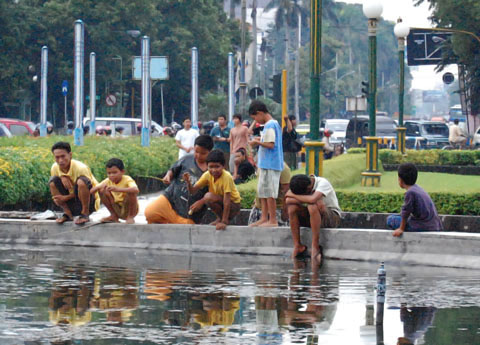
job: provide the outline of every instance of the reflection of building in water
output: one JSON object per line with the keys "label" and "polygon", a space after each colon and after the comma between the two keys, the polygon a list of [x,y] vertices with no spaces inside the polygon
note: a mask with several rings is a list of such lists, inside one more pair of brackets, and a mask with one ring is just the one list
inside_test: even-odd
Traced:
{"label": "reflection of building in water", "polygon": [[94,284],[94,274],[83,269],[79,268],[70,268],[65,268],[65,272],[61,278],[54,281],[50,299],[49,300],[49,320],[54,324],[70,324],[76,326],[83,325],[91,321],[91,313],[89,310],[89,305],[93,296]]}
{"label": "reflection of building in water", "polygon": [[402,306],[400,310],[400,318],[403,323],[404,332],[404,336],[398,339],[398,344],[404,345],[415,344],[422,344],[425,343],[421,340],[428,328],[432,323],[434,319],[436,308],[434,307],[415,307],[409,308]]}
{"label": "reflection of building in water", "polygon": [[138,306],[138,290],[137,277],[135,272],[125,269],[110,269],[101,271],[96,277],[95,282],[94,297],[91,302],[90,306],[106,313],[107,317],[107,321],[122,323],[128,321],[131,317],[134,311]]}

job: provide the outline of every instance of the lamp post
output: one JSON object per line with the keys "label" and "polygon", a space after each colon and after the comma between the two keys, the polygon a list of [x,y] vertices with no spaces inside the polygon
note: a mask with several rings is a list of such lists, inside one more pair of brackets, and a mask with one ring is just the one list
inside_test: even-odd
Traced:
{"label": "lamp post", "polygon": [[403,117],[404,113],[404,83],[405,61],[405,39],[408,35],[411,29],[399,18],[394,28],[394,33],[398,40],[398,49],[400,70],[399,77],[399,97],[398,101],[399,105],[399,123],[397,129],[397,150],[404,154],[405,154],[405,147],[406,129],[404,126],[404,121]]}
{"label": "lamp post", "polygon": [[378,139],[376,136],[376,93],[377,71],[376,44],[377,24],[383,10],[383,7],[380,0],[368,0],[363,6],[364,14],[368,19],[369,53],[369,86],[368,94],[369,116],[369,135],[366,139],[366,171],[362,172],[362,186],[379,186],[380,182],[381,174],[378,170]]}
{"label": "lamp post", "polygon": [[310,43],[310,49],[311,67],[310,76],[311,80],[310,93],[310,141],[305,142],[306,152],[306,173],[321,176],[323,175],[323,149],[324,143],[319,140],[320,112],[320,86],[321,64],[321,36],[322,14],[322,0],[311,0],[310,33],[311,31]]}

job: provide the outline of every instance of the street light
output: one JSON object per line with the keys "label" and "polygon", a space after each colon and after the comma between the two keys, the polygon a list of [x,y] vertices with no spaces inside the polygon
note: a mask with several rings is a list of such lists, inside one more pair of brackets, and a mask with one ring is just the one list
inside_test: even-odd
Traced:
{"label": "street light", "polygon": [[377,78],[376,39],[378,19],[380,18],[383,10],[383,7],[380,0],[369,0],[363,6],[363,11],[368,20],[369,52],[369,90],[368,94],[369,116],[369,135],[366,139],[366,171],[362,172],[362,186],[379,186],[380,182],[381,174],[378,170],[378,139],[376,135],[376,84]]}
{"label": "street light", "polygon": [[404,154],[405,154],[405,145],[406,129],[404,126],[403,118],[404,112],[404,87],[405,57],[405,39],[408,35],[411,29],[399,18],[394,28],[394,33],[398,40],[398,49],[400,69],[399,94],[399,125],[397,128],[397,150]]}

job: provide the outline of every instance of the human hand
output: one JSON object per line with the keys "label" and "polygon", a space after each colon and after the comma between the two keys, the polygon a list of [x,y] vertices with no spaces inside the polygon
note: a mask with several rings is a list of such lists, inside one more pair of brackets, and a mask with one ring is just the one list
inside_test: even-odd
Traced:
{"label": "human hand", "polygon": [[109,186],[105,188],[105,191],[112,192],[119,192],[119,188],[114,186]]}
{"label": "human hand", "polygon": [[189,210],[189,214],[194,213],[198,211],[202,208],[203,204],[201,200],[199,200],[197,201],[191,205]]}
{"label": "human hand", "polygon": [[184,178],[185,182],[190,182],[190,174],[187,172],[186,171],[183,175],[183,180]]}
{"label": "human hand", "polygon": [[393,233],[394,238],[395,237],[400,237],[403,233],[405,231],[400,228],[396,229]]}
{"label": "human hand", "polygon": [[188,147],[186,150],[187,153],[190,153],[192,151],[193,147]]}
{"label": "human hand", "polygon": [[168,173],[163,177],[162,181],[164,184],[169,185],[171,182],[171,177],[169,173]]}
{"label": "human hand", "polygon": [[74,185],[73,184],[72,180],[67,176],[61,176],[60,178],[62,182],[62,183],[67,190],[73,190]]}
{"label": "human hand", "polygon": [[285,197],[294,197],[294,194],[290,189],[286,192]]}
{"label": "human hand", "polygon": [[222,222],[218,222],[216,225],[216,230],[225,230],[227,225],[226,224]]}
{"label": "human hand", "polygon": [[251,147],[255,147],[259,145],[260,145],[261,139],[260,137],[253,137],[252,140],[249,141],[249,143]]}

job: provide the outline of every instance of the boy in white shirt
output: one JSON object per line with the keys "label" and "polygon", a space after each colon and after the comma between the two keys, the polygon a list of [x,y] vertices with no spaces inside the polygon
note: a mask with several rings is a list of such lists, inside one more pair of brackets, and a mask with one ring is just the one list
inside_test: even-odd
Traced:
{"label": "boy in white shirt", "polygon": [[321,252],[319,244],[319,238],[320,228],[335,228],[339,226],[341,218],[340,215],[341,212],[335,192],[332,186],[328,180],[322,177],[302,175],[294,175],[290,182],[290,189],[286,195],[286,202],[290,220],[290,224],[294,245],[293,258],[303,255],[307,252],[307,247],[301,243],[300,236],[300,226],[306,227],[310,227],[312,231],[312,241],[311,258],[320,264],[321,259]]}
{"label": "boy in white shirt", "polygon": [[195,129],[191,128],[191,120],[187,117],[183,122],[184,129],[178,131],[175,137],[177,147],[179,148],[179,159],[190,153],[193,153],[195,139],[199,136],[199,132]]}

